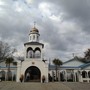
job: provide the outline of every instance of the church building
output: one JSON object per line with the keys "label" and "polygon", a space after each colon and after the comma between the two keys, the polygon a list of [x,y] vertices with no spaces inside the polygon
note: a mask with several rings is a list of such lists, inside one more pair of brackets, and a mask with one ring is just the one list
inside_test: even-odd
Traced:
{"label": "church building", "polygon": [[39,35],[39,31],[34,25],[34,29],[33,27],[29,34],[29,41],[25,43],[24,42],[25,51],[25,55],[24,53],[25,57],[23,62],[19,62],[17,68],[17,82],[21,81],[19,79],[22,74],[24,77],[24,81],[37,81],[42,82],[42,78],[44,75],[45,79],[45,82],[48,82],[48,64],[46,64],[46,63],[41,60],[43,60],[42,53],[44,46],[45,45],[39,42],[39,38],[40,34]]}
{"label": "church building", "polygon": [[[35,26],[30,30],[29,35],[29,41],[25,43],[24,44],[25,51],[24,52],[24,60],[22,61],[15,59],[14,60],[18,62],[17,66],[15,66],[11,64],[9,73],[8,70],[8,68],[5,62],[6,61],[0,62],[0,80],[5,81],[9,80],[13,81],[20,82],[20,78],[22,77],[23,78],[23,82],[41,82],[41,84],[45,78],[45,81],[45,82],[56,81],[56,76],[55,65],[51,65],[49,62],[49,64],[44,61],[46,60],[43,60],[43,55],[42,55],[44,47],[44,44],[39,42],[39,40],[40,34],[38,29]],[[72,59],[65,62],[64,61],[62,65],[58,67],[57,74],[58,82],[65,82],[63,81],[68,82],[90,82],[90,62],[84,62],[80,60],[76,57],[72,58]],[[44,79],[42,79],[43,77]]]}

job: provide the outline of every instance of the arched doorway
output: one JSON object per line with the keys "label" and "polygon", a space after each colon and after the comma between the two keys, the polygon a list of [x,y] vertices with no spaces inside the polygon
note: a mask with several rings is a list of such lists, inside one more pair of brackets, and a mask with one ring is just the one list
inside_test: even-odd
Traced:
{"label": "arched doorway", "polygon": [[35,66],[30,66],[30,67],[26,69],[25,74],[25,81],[28,82],[28,81],[33,82],[40,82],[41,80],[41,73],[39,68]]}
{"label": "arched doorway", "polygon": [[87,72],[86,71],[82,71],[82,78],[87,78]]}

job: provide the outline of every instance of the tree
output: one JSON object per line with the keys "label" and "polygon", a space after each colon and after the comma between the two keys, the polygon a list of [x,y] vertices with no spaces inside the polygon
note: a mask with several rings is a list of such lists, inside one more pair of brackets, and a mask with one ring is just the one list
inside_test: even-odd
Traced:
{"label": "tree", "polygon": [[58,59],[55,58],[53,61],[54,66],[55,64],[56,76],[56,82],[58,80],[57,75],[58,66],[62,65],[62,61]]}
{"label": "tree", "polygon": [[90,49],[88,49],[85,53],[84,51],[85,57],[86,59],[90,59]]}
{"label": "tree", "polygon": [[10,64],[13,63],[14,60],[13,57],[8,57],[7,59],[6,57],[6,62],[5,62],[8,68],[7,77],[8,80],[10,80],[10,72],[11,72],[10,68]]}
{"label": "tree", "polygon": [[5,58],[11,57],[16,50],[17,49],[12,48],[7,44],[9,43],[5,43],[1,41],[0,42],[0,62],[5,61],[7,59]]}
{"label": "tree", "polygon": [[1,41],[0,42],[0,62],[3,62],[3,60],[6,64],[8,68],[8,70],[7,77],[9,81],[10,68],[10,65],[13,61],[14,60],[13,57],[14,52],[16,52],[16,49],[11,47],[9,46],[11,45],[7,45],[9,44]]}
{"label": "tree", "polygon": [[90,62],[90,49],[89,49],[84,52],[84,56],[82,57],[78,57],[78,61],[79,60],[85,63],[86,63]]}
{"label": "tree", "polygon": [[17,59],[21,61],[24,61],[24,56],[18,56]]}

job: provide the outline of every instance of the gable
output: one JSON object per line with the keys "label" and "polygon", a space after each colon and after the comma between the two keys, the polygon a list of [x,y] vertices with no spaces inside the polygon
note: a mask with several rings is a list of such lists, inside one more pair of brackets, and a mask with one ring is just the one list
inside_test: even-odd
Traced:
{"label": "gable", "polygon": [[76,59],[68,61],[67,62],[62,65],[62,66],[69,67],[77,67],[84,64],[84,63],[78,60],[74,60]]}
{"label": "gable", "polygon": [[80,66],[78,66],[82,69],[90,69],[90,63],[85,63],[87,64],[84,64]]}
{"label": "gable", "polygon": [[90,66],[86,66],[88,67],[83,68],[84,71],[84,69],[87,70],[85,69],[90,70]]}

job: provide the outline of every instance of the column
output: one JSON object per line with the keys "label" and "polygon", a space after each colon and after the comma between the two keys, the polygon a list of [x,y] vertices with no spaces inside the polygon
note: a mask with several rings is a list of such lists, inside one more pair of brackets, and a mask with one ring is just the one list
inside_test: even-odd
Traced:
{"label": "column", "polygon": [[79,79],[80,77],[80,82],[83,82],[82,77],[82,70],[80,70]]}
{"label": "column", "polygon": [[76,82],[76,73],[74,69],[73,76],[73,81]]}
{"label": "column", "polygon": [[88,72],[87,70],[87,81],[89,84],[89,79]]}
{"label": "column", "polygon": [[65,69],[65,77],[67,83],[67,71]]}
{"label": "column", "polygon": [[20,82],[19,77],[20,79],[21,71],[21,62],[18,62],[17,69],[17,74],[16,81],[19,82]]}

